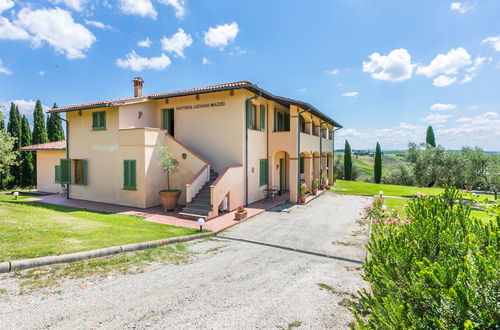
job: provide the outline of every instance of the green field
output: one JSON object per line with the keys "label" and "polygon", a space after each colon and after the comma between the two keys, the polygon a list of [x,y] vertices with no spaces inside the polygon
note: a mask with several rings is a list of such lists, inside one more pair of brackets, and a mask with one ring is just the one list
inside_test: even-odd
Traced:
{"label": "green field", "polygon": [[0,262],[19,259],[62,254],[89,250],[125,244],[189,235],[198,232],[193,229],[147,222],[140,217],[92,211],[75,208],[28,201],[21,195],[16,202],[11,195],[0,194]]}
{"label": "green field", "polygon": [[441,193],[445,189],[439,188],[432,188],[422,187],[406,186],[381,184],[370,183],[355,181],[336,180],[333,187],[334,192],[357,194],[379,195],[379,191],[383,191],[383,194],[387,196],[398,196],[407,197],[416,196],[417,192],[424,193],[430,195],[435,195]]}
{"label": "green field", "polygon": [[[356,165],[360,169],[360,174],[357,180],[360,181],[364,181],[369,180],[373,181],[374,173],[374,159],[373,155],[354,155],[353,153],[352,159],[353,165]],[[382,173],[385,174],[397,168],[405,162],[405,151],[383,151],[382,156]],[[339,154],[343,158],[343,154],[341,151]]]}

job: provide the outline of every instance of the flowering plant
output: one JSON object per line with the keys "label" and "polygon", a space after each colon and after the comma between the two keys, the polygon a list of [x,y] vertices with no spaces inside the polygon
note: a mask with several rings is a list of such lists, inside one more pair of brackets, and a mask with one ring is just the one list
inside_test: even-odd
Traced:
{"label": "flowering plant", "polygon": [[246,209],[242,206],[238,206],[237,211],[236,209],[236,213],[242,213],[246,211]]}
{"label": "flowering plant", "polygon": [[385,225],[408,224],[412,222],[408,219],[406,220],[402,218],[398,211],[394,209],[388,210],[386,205],[384,199],[380,197],[375,197],[372,204],[364,206],[365,216],[368,218],[373,220],[375,224],[381,225]]}
{"label": "flowering plant", "polygon": [[304,183],[303,182],[300,186],[300,192],[301,196],[305,196],[308,190],[307,185]]}
{"label": "flowering plant", "polygon": [[314,179],[312,183],[312,188],[314,189],[318,189],[319,185],[319,183],[318,179]]}

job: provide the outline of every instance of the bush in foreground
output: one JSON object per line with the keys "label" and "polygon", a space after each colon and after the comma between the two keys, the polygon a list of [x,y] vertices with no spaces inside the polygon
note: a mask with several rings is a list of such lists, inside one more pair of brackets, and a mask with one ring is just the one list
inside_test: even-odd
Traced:
{"label": "bush in foreground", "polygon": [[367,248],[370,254],[364,266],[365,274],[363,278],[371,284],[371,292],[363,291],[359,302],[354,305],[353,310],[359,328],[396,328],[400,329],[413,328],[454,328],[458,329],[471,328],[494,328],[499,325],[500,287],[500,236],[499,229],[500,217],[497,212],[488,224],[471,217],[471,206],[464,203],[458,190],[450,187],[442,195],[433,197],[421,194],[406,207],[406,216],[402,216],[393,210],[384,210],[383,201],[377,198],[373,204],[365,208],[367,215],[374,220],[372,236]]}

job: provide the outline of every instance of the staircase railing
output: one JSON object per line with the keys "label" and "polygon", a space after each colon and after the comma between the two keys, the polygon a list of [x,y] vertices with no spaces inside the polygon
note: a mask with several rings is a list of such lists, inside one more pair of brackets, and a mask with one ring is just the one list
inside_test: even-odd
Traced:
{"label": "staircase railing", "polygon": [[190,203],[195,196],[201,189],[206,182],[210,180],[210,167],[209,165],[205,165],[194,177],[192,181],[190,183],[186,184],[186,203]]}
{"label": "staircase railing", "polygon": [[226,168],[219,176],[215,182],[210,187],[211,191],[210,200],[212,208],[212,211],[209,215],[210,218],[214,217],[218,215],[218,208],[220,204],[229,193],[230,195],[228,209],[232,210],[243,203],[244,197],[244,192],[242,180],[243,176],[243,166],[232,166]]}

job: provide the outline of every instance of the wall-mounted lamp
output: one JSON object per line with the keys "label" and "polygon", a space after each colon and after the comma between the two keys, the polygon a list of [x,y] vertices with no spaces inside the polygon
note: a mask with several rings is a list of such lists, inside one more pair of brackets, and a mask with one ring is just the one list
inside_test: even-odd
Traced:
{"label": "wall-mounted lamp", "polygon": [[182,159],[186,159],[187,158],[187,154],[185,153],[182,154]]}
{"label": "wall-mounted lamp", "polygon": [[252,174],[253,172],[254,174],[255,169],[253,166],[251,169]]}
{"label": "wall-mounted lamp", "polygon": [[138,119],[140,119],[142,117],[143,113],[144,112],[140,111],[138,113]]}
{"label": "wall-mounted lamp", "polygon": [[169,104],[169,100],[167,97],[165,100],[166,105],[167,104]]}
{"label": "wall-mounted lamp", "polygon": [[79,116],[82,116],[82,110],[79,110],[78,112]]}
{"label": "wall-mounted lamp", "polygon": [[276,167],[277,171],[279,168],[279,164],[277,164]]}

